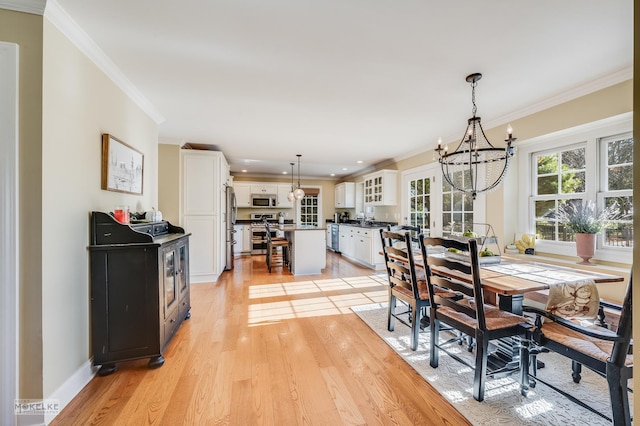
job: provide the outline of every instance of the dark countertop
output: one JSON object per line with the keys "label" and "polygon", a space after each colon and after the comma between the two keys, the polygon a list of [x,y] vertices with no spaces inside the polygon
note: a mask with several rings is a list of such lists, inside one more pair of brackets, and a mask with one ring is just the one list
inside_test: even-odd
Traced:
{"label": "dark countertop", "polygon": [[[338,225],[344,225],[356,227],[367,228],[378,228],[385,227],[388,225],[394,226],[397,225],[397,222],[381,221],[368,221],[363,224],[361,220],[350,220],[343,222],[338,222]],[[327,220],[326,222],[327,224],[332,223],[336,223],[332,220]]]}

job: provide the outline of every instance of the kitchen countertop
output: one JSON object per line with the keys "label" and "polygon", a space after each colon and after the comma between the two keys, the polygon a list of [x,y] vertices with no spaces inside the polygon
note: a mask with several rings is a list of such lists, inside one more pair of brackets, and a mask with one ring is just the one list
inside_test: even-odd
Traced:
{"label": "kitchen countertop", "polygon": [[[343,225],[355,227],[366,228],[383,228],[389,225],[393,226],[397,225],[397,222],[379,221],[371,221],[364,224],[359,220],[349,220],[349,221],[337,223],[339,225]],[[327,225],[331,223],[331,224],[336,222],[331,220],[327,220]]]}

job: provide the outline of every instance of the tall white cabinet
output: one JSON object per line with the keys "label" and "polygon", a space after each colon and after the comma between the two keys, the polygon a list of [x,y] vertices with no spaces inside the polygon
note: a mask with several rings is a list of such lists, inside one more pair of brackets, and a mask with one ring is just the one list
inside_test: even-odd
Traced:
{"label": "tall white cabinet", "polygon": [[226,208],[225,188],[229,181],[229,167],[222,153],[213,151],[181,150],[180,155],[181,168],[180,207],[180,221],[186,231],[191,233],[190,246],[190,279],[192,283],[216,281],[225,268],[226,256],[225,248]]}

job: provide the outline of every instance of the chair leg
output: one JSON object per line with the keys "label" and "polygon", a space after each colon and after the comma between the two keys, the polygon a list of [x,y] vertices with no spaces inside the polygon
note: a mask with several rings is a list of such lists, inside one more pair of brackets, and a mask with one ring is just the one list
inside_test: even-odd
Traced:
{"label": "chair leg", "polygon": [[572,360],[572,376],[573,380],[575,383],[579,383],[581,379],[582,364],[574,360]]}
{"label": "chair leg", "polygon": [[440,324],[435,315],[435,310],[431,308],[430,313],[431,313],[430,318],[430,366],[434,368],[438,368],[439,358],[439,351],[437,345],[439,342],[439,336]]}
{"label": "chair leg", "polygon": [[488,347],[488,342],[481,331],[476,331],[476,359],[474,376],[473,395],[476,400],[480,402],[484,400],[484,390],[485,386],[487,365]]}
{"label": "chair leg", "polygon": [[521,394],[526,397],[529,391],[529,373],[530,351],[529,353],[530,339],[528,335],[525,337],[521,338],[520,345],[520,372]]}
{"label": "chair leg", "polygon": [[417,350],[419,337],[419,325],[420,319],[419,310],[417,304],[414,299],[411,305],[412,309],[411,316],[411,348],[413,351]]}
{"label": "chair leg", "polygon": [[618,367],[608,363],[606,369],[606,377],[608,384],[612,407],[613,423],[615,426],[630,425],[631,423],[630,411],[627,384],[629,378],[625,368],[624,372]]}
{"label": "chair leg", "polygon": [[394,331],[394,317],[396,306],[396,298],[392,293],[391,289],[389,289],[389,293],[388,314],[388,331]]}

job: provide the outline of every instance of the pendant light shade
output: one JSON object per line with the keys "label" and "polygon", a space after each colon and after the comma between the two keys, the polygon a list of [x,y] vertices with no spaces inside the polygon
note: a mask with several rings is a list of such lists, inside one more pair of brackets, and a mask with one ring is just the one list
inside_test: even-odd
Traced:
{"label": "pendant light shade", "polygon": [[297,201],[298,200],[302,199],[305,195],[305,191],[301,188],[300,183],[300,160],[301,154],[297,154],[298,162],[298,183],[297,188],[293,191],[294,197]]}
{"label": "pendant light shade", "polygon": [[288,194],[287,197],[288,201],[292,202],[295,200],[294,187],[294,162],[290,163],[292,171],[291,172],[291,190]]}

